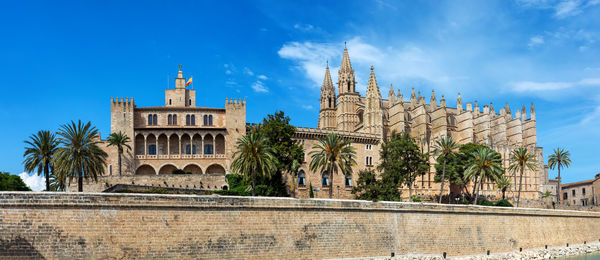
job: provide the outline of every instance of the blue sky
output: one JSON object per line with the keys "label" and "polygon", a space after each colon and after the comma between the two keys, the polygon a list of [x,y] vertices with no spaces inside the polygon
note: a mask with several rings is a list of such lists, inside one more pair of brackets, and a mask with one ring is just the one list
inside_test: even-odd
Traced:
{"label": "blue sky", "polygon": [[572,152],[573,166],[564,172],[564,181],[569,182],[592,178],[600,169],[597,151],[600,141],[600,0],[582,1],[378,1],[104,1],[40,2],[20,1],[5,2],[0,10],[0,84],[4,93],[0,98],[0,117],[5,124],[0,129],[0,170],[20,175],[24,140],[40,129],[56,130],[63,123],[79,119],[92,121],[106,137],[110,128],[110,96],[133,96],[138,106],[164,105],[164,90],[176,74],[177,64],[181,63],[186,77],[194,75],[194,88],[198,90],[197,106],[223,107],[225,98],[247,98],[247,118],[249,122],[258,122],[267,114],[281,109],[290,115],[294,125],[312,127],[317,125],[319,89],[327,59],[332,67],[335,82],[345,41],[348,47],[358,82],[358,90],[364,94],[370,66],[374,66],[378,82],[386,99],[390,82],[407,97],[412,87],[428,98],[434,88],[439,99],[444,94],[450,106],[455,106],[457,92],[461,93],[464,103],[477,100],[480,106],[492,102],[497,109],[508,102],[513,112],[535,102],[538,128],[538,144],[543,147],[546,156],[556,147],[565,147]]}

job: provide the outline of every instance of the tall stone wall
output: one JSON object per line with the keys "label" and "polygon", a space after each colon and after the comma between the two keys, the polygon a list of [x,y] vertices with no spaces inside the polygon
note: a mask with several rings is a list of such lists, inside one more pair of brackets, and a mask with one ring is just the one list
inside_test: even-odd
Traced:
{"label": "tall stone wall", "polygon": [[45,193],[0,192],[0,258],[93,259],[175,258],[180,259],[310,259],[379,256],[413,253],[458,255],[483,253],[487,250],[494,252],[514,251],[523,249],[581,243],[600,239],[600,214],[591,212],[561,211],[445,205],[331,200],[304,200],[281,198],[260,198],[172,195]]}

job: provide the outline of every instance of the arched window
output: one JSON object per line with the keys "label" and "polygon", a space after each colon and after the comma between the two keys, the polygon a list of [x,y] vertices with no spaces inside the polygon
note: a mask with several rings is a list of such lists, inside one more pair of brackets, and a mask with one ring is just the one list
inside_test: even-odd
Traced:
{"label": "arched window", "polygon": [[148,115],[148,120],[147,124],[150,125],[154,124],[153,123],[153,119],[152,121],[153,118],[153,115],[151,114]]}
{"label": "arched window", "polygon": [[409,123],[412,119],[411,115],[410,114],[409,112],[407,115],[407,121],[409,121]]}
{"label": "arched window", "polygon": [[305,172],[303,170],[299,170],[301,171],[298,174],[298,185],[301,186],[305,186],[306,177],[305,176]]}
{"label": "arched window", "polygon": [[330,97],[328,98],[329,106],[327,107],[332,108],[332,98]]}
{"label": "arched window", "polygon": [[170,98],[169,100],[169,105],[173,104],[172,103],[172,100]]}
{"label": "arched window", "polygon": [[186,152],[184,153],[188,154],[192,154],[192,149],[191,145],[187,144],[189,145],[186,145]]}
{"label": "arched window", "polygon": [[172,119],[172,115],[169,114],[168,117],[168,125],[172,125],[173,123]]}
{"label": "arched window", "polygon": [[153,116],[153,125],[157,125],[157,116],[155,113]]}
{"label": "arched window", "polygon": [[173,115],[173,125],[177,125],[177,115]]}
{"label": "arched window", "polygon": [[195,115],[191,115],[191,125],[195,125]]}
{"label": "arched window", "polygon": [[190,115],[186,115],[186,125],[188,125],[189,127],[190,123]]}
{"label": "arched window", "polygon": [[208,118],[208,122],[209,124],[208,125],[212,126],[213,124],[213,119],[212,115],[209,115]]}
{"label": "arched window", "polygon": [[455,126],[455,117],[451,115],[450,117],[449,115],[449,123],[451,126]]}
{"label": "arched window", "polygon": [[322,175],[322,186],[329,186],[329,174],[327,172],[323,172]]}
{"label": "arched window", "polygon": [[148,153],[150,155],[156,155],[156,145],[152,144],[150,146],[149,144]]}
{"label": "arched window", "polygon": [[208,117],[209,116],[205,115],[203,117],[203,125],[208,125]]}
{"label": "arched window", "polygon": [[347,187],[351,187],[352,185],[352,178],[350,174],[349,174],[345,176],[345,186]]}
{"label": "arched window", "polygon": [[192,102],[192,101],[193,100],[189,99],[188,105],[191,106]]}

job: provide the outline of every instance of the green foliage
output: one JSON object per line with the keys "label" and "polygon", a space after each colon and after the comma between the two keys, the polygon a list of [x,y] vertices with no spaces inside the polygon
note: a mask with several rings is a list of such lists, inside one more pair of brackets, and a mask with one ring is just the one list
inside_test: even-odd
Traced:
{"label": "green foliage", "polygon": [[[502,159],[500,154],[490,148],[486,147],[478,150],[473,155],[474,159],[471,166],[465,171],[465,179],[471,180],[478,185],[474,185],[475,188],[483,185],[484,181],[488,180],[492,180],[495,182],[504,175],[504,170],[502,166]],[[474,204],[476,203],[478,198],[478,193],[476,188],[474,193]]]}
{"label": "green foliage", "polygon": [[412,202],[421,202],[421,197],[417,195],[412,195],[410,198]]}
{"label": "green foliage", "polygon": [[25,147],[24,159],[23,163],[25,167],[25,171],[29,173],[33,172],[37,172],[38,176],[43,173],[46,179],[46,190],[50,190],[50,171],[53,167],[52,162],[53,157],[58,147],[59,143],[55,135],[49,131],[42,130],[35,135],[31,136],[29,141],[24,141],[29,147]]}
{"label": "green foliage", "polygon": [[452,184],[459,186],[463,190],[468,182],[464,175],[466,169],[472,164],[474,159],[473,154],[478,150],[487,146],[479,144],[472,143],[468,143],[459,146],[459,149],[457,153],[453,153],[446,155],[441,155],[437,158],[435,166],[436,171],[434,179],[437,182],[441,182],[442,175],[442,171],[444,159],[447,159],[446,164],[446,170],[445,179],[449,181]]}
{"label": "green foliage", "polygon": [[257,175],[261,177],[270,178],[277,169],[277,159],[274,154],[275,150],[270,145],[269,141],[262,133],[259,128],[255,128],[244,136],[238,139],[236,146],[236,151],[233,155],[234,159],[231,165],[232,172],[243,174],[252,178],[252,194],[255,195],[255,191]]}
{"label": "green foliage", "polygon": [[121,159],[122,161],[122,155],[125,147],[127,150],[131,150],[131,148],[128,143],[132,140],[124,133],[120,131],[118,132],[113,133],[108,137],[107,142],[108,140],[108,145],[106,146],[116,146],[118,151],[118,170],[119,176],[121,176],[122,166]]}
{"label": "green foliage", "polygon": [[496,205],[492,202],[486,199],[481,199],[477,201],[477,205],[486,206],[492,206]]}
{"label": "green foliage", "polygon": [[103,175],[106,165],[106,159],[108,156],[99,146],[101,142],[98,137],[99,133],[97,129],[89,122],[85,124],[79,120],[76,124],[73,120],[70,124],[61,125],[58,133],[59,143],[63,146],[58,148],[52,161],[54,168],[58,175],[68,177],[69,182],[74,178],[78,178],[78,191],[83,192],[83,179],[92,179],[97,182],[97,177]]}
{"label": "green foliage", "polygon": [[226,177],[227,182],[229,185],[230,189],[244,185],[247,185],[247,183],[245,183],[245,177],[244,175],[236,174],[228,174],[224,177]]}
{"label": "green foliage", "polygon": [[436,140],[434,154],[438,156],[438,159],[440,156],[444,156],[443,160],[442,169],[442,175],[441,180],[442,180],[440,192],[439,199],[439,203],[442,203],[442,199],[443,195],[445,180],[446,166],[447,162],[445,158],[447,156],[454,153],[458,146],[453,140],[451,136],[444,136]]}
{"label": "green foliage", "polygon": [[496,202],[495,206],[504,207],[513,207],[513,205],[507,200],[498,200],[500,201]]}
{"label": "green foliage", "polygon": [[314,193],[312,183],[309,183],[309,198],[314,198]]}
{"label": "green foliage", "polygon": [[542,193],[541,197],[543,198],[547,198],[551,196],[551,191],[547,191],[543,193]]}
{"label": "green foliage", "polygon": [[402,186],[403,184],[409,187],[409,194],[412,195],[412,187],[416,178],[424,174],[429,171],[428,157],[428,153],[422,153],[412,137],[406,133],[399,134],[397,133],[392,133],[391,139],[384,143],[380,152],[382,160],[381,164],[378,167],[379,170],[383,171],[382,178],[394,184],[398,187]]}
{"label": "green foliage", "polygon": [[351,146],[351,142],[336,134],[327,134],[326,138],[320,139],[314,144],[313,149],[310,153],[311,161],[309,166],[312,171],[319,172],[327,172],[329,175],[329,181],[330,185],[329,192],[329,198],[333,198],[333,176],[339,172],[341,172],[344,176],[352,173],[352,166],[356,164],[355,157],[356,159],[356,153],[354,147]]}
{"label": "green foliage", "polygon": [[510,164],[508,169],[516,174],[518,170],[520,173],[518,188],[517,207],[519,206],[523,175],[525,169],[534,170],[537,168],[536,162],[535,155],[529,152],[527,148],[522,147],[512,151],[509,158]]}
{"label": "green foliage", "polygon": [[31,190],[23,181],[20,177],[16,175],[12,175],[7,172],[0,172],[0,191],[31,191]]}
{"label": "green foliage", "polygon": [[66,185],[64,176],[57,176],[56,174],[52,173],[50,175],[50,190],[48,191],[65,191]]}
{"label": "green foliage", "polygon": [[186,173],[184,170],[178,169],[174,169],[173,171],[172,169],[172,174],[191,174],[191,171],[190,173]]}
{"label": "green foliage", "polygon": [[371,169],[367,170],[362,170],[358,173],[359,177],[355,185],[352,190],[352,194],[355,194],[356,199],[376,201],[401,201],[401,195],[398,190],[398,186],[393,183],[394,182],[383,180],[376,180],[376,172]]}

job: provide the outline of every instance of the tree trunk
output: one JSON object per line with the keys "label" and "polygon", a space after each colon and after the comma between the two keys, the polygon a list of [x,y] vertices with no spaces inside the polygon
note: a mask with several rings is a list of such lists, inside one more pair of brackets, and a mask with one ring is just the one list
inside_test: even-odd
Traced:
{"label": "tree trunk", "polygon": [[441,189],[440,194],[439,201],[440,205],[442,203],[442,199],[444,188],[445,174],[446,162],[446,158],[444,157],[443,171],[441,183]]}
{"label": "tree trunk", "polygon": [[329,191],[329,198],[332,199],[333,191],[333,172],[331,167],[330,166],[329,173],[330,188]]}
{"label": "tree trunk", "polygon": [[521,190],[522,186],[522,181],[524,169],[524,167],[522,164],[521,169],[519,183],[518,193],[517,200],[517,205],[515,206],[519,207],[520,199]]}
{"label": "tree trunk", "polygon": [[255,196],[255,188],[256,174],[254,169],[253,168],[252,175],[252,196]]}
{"label": "tree trunk", "polygon": [[46,182],[46,191],[50,191],[50,185],[49,181],[50,183],[49,176],[49,164],[47,163],[45,163],[44,167],[44,171]]}
{"label": "tree trunk", "polygon": [[558,167],[558,175],[557,179],[558,183],[557,188],[557,204],[561,205],[562,204],[561,189],[561,182],[560,171],[560,167]]}
{"label": "tree trunk", "polygon": [[122,161],[121,157],[123,152],[123,149],[119,147],[118,150],[118,166],[119,176],[121,176],[121,169]]}
{"label": "tree trunk", "polygon": [[[480,186],[476,181],[475,184],[476,186],[474,192],[474,196],[473,205],[477,205],[478,195]],[[484,176],[481,176],[480,180],[481,182],[481,186],[483,183]]]}
{"label": "tree trunk", "polygon": [[413,180],[412,182],[411,177],[409,173],[408,179],[409,195],[409,203],[412,199],[412,186]]}
{"label": "tree trunk", "polygon": [[291,177],[290,188],[291,197],[294,198],[295,198],[295,182],[297,181],[297,177],[292,173],[290,173]]}
{"label": "tree trunk", "polygon": [[502,200],[505,200],[505,195],[506,189],[502,189]]}
{"label": "tree trunk", "polygon": [[515,200],[515,192],[514,192],[517,188],[517,181],[516,176],[517,178],[516,174],[516,171],[513,171],[513,175],[514,185],[512,190],[513,190],[512,194],[513,204]]}
{"label": "tree trunk", "polygon": [[475,176],[473,183],[474,187],[473,185],[473,193],[472,191],[471,195],[473,198],[474,201],[476,195],[477,194],[475,194],[477,186],[478,176]]}
{"label": "tree trunk", "polygon": [[83,173],[80,169],[78,172],[78,192],[83,192]]}

